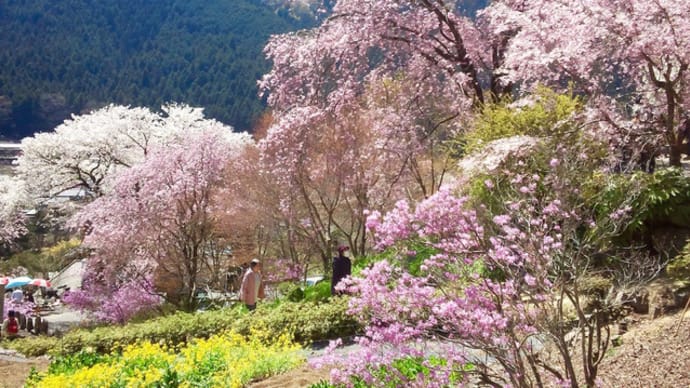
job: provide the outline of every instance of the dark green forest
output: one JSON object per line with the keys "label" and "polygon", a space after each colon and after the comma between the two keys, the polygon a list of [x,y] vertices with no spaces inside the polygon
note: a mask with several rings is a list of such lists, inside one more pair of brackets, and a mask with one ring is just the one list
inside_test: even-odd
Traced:
{"label": "dark green forest", "polygon": [[35,132],[53,128],[72,113],[85,113],[110,103],[157,108],[165,102],[179,102],[205,107],[206,115],[245,131],[264,108],[257,94],[256,80],[269,69],[261,50],[270,35],[308,26],[312,21],[307,18],[296,19],[283,9],[270,8],[259,0],[126,0],[0,0],[0,138],[19,139]]}

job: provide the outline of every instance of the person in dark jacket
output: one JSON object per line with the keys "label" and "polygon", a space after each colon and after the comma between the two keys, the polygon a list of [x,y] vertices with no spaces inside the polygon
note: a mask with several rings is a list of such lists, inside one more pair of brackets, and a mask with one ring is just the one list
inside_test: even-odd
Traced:
{"label": "person in dark jacket", "polygon": [[336,287],[341,280],[351,274],[351,262],[346,253],[349,249],[349,247],[343,245],[338,247],[338,256],[333,259],[332,270],[331,295],[339,295],[343,292],[336,291],[335,287]]}

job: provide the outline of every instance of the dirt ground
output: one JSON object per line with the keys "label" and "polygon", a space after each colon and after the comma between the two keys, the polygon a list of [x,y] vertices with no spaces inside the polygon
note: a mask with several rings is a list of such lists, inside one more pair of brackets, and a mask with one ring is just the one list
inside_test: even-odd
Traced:
{"label": "dirt ground", "polygon": [[[610,348],[599,373],[603,387],[690,387],[690,311],[686,313],[677,335],[676,329],[681,317],[680,313],[649,320],[644,317],[639,317],[639,322],[631,326],[628,332],[621,337],[621,345]],[[22,386],[32,367],[41,371],[47,368],[49,361],[43,358],[31,359],[24,359],[0,353],[0,387],[16,388]],[[303,388],[328,378],[328,370],[314,370],[307,365],[284,374],[251,384],[250,388]]]}
{"label": "dirt ground", "polygon": [[49,362],[46,358],[25,359],[9,356],[0,355],[0,387],[5,388],[15,388],[22,387],[33,366],[37,371],[43,371],[48,368]]}
{"label": "dirt ground", "polygon": [[610,348],[599,373],[603,387],[690,387],[690,310],[685,316],[677,332],[681,316],[680,312],[653,320],[643,320],[622,336],[622,346]]}
{"label": "dirt ground", "polygon": [[314,370],[307,365],[282,375],[275,376],[260,382],[250,384],[249,388],[301,388],[308,387],[313,384],[317,383],[322,380],[328,380],[329,374],[328,369]]}

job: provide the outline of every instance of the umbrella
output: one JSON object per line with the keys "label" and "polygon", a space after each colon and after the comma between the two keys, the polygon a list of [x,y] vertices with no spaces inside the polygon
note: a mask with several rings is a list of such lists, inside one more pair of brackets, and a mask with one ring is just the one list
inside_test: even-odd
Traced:
{"label": "umbrella", "polygon": [[31,285],[41,287],[51,287],[51,284],[49,280],[47,280],[39,278],[35,278],[28,284]]}
{"label": "umbrella", "polygon": [[22,277],[13,278],[6,286],[7,289],[12,288],[20,287],[29,284],[32,280],[31,278],[24,276],[20,276]]}
{"label": "umbrella", "polygon": [[0,277],[0,285],[6,285],[10,282],[11,278],[10,277],[2,276],[4,277]]}

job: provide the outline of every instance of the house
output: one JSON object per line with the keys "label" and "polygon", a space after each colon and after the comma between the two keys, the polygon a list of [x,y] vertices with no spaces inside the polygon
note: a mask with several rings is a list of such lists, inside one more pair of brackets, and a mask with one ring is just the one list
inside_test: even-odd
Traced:
{"label": "house", "polygon": [[12,143],[0,142],[0,165],[12,165],[17,160],[21,153],[21,144],[17,143]]}
{"label": "house", "polygon": [[14,170],[18,159],[21,154],[21,145],[17,143],[12,143],[0,142],[0,175],[8,175],[10,176],[14,175]]}

